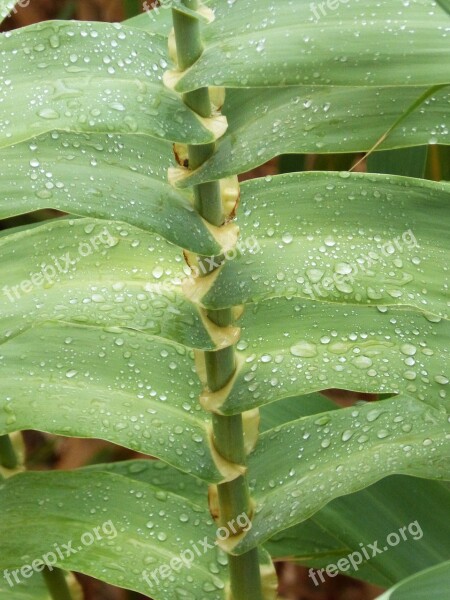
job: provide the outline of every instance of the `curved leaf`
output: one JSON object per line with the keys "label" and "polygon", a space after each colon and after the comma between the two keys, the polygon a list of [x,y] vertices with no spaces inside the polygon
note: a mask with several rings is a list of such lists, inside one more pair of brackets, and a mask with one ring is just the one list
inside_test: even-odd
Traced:
{"label": "curved leaf", "polygon": [[[218,142],[215,154],[183,182],[185,186],[229,176],[234,173],[248,171],[280,154],[289,153],[335,153],[368,151],[424,92],[427,88],[360,88],[289,87],[276,89],[231,89],[227,91],[223,112],[227,117],[229,125],[226,133]],[[427,100],[388,135],[381,148],[388,149],[432,143],[450,144],[450,93],[445,88]]]}
{"label": "curved leaf", "polygon": [[450,14],[450,0],[437,0],[438,4],[448,13]]}
{"label": "curved leaf", "polygon": [[370,154],[367,159],[367,172],[401,175],[410,177],[425,178],[428,155],[428,146],[420,146],[396,150],[384,150]]}
{"label": "curved leaf", "polygon": [[56,21],[42,23],[3,34],[0,38],[0,79],[2,83],[0,97],[4,117],[0,121],[0,147],[4,147],[56,129],[83,132],[127,133],[135,132],[173,141],[196,143],[212,142],[216,137],[182,101],[180,97],[162,85],[162,75],[168,66],[167,39],[137,29],[124,27],[118,24]]}
{"label": "curved leaf", "polygon": [[0,346],[0,375],[2,382],[0,398],[0,432],[7,433],[18,430],[34,429],[67,436],[101,438],[143,453],[156,456],[180,469],[210,481],[222,479],[212,459],[209,447],[207,430],[208,416],[198,405],[200,387],[191,354],[186,348],[134,332],[121,330],[107,330],[64,323],[48,323],[20,335]]}
{"label": "curved leaf", "polygon": [[[288,558],[315,569],[323,568],[344,558],[342,574],[370,582],[383,587],[389,587],[404,578],[432,565],[448,556],[449,523],[447,507],[450,501],[450,487],[444,483],[404,476],[393,476],[382,480],[362,491],[335,499],[306,521],[280,533],[267,542],[266,547],[276,560]],[[402,534],[398,545],[390,547],[388,552],[376,553],[367,545],[378,542],[378,548],[383,547],[388,536],[406,526],[406,540]],[[348,564],[348,556],[355,552],[361,552],[362,545],[366,547],[369,557],[354,568]],[[315,572],[316,580],[321,583],[320,576]],[[357,554],[354,562],[359,562]],[[397,542],[394,534],[392,541]]]}
{"label": "curved leaf", "polygon": [[192,503],[203,509],[207,506],[207,499],[208,487],[207,483],[191,475],[178,470],[159,460],[137,459],[123,461],[91,465],[83,468],[83,472],[99,471],[116,474],[144,483],[148,483],[157,487],[161,490],[188,500]]}
{"label": "curved leaf", "polygon": [[[161,35],[168,37],[173,25],[171,6],[168,2],[167,4],[163,4],[157,9],[147,10],[146,6],[143,6],[145,13],[133,17],[124,21],[122,24],[128,27],[133,27],[147,31],[147,32]],[[202,0],[202,4],[209,4],[210,0]]]}
{"label": "curved leaf", "polygon": [[216,0],[210,4],[215,11],[215,21],[204,29],[205,51],[192,67],[184,73],[176,88],[180,93],[211,85],[234,87],[257,87],[299,85],[346,86],[395,86],[399,84],[406,86],[450,84],[450,46],[448,42],[448,28],[441,11],[432,0],[423,0],[406,5],[400,0],[381,0],[375,4],[370,0],[354,0],[350,2],[336,2],[332,8],[323,3],[262,0],[255,5],[254,0],[241,0],[234,2],[221,2]]}
{"label": "curved leaf", "polygon": [[3,577],[0,581],[0,593],[6,597],[11,600],[52,600],[43,578],[36,576],[31,582],[26,580],[23,583],[20,587],[16,586],[11,588]]}
{"label": "curved leaf", "polygon": [[253,307],[249,306],[237,324],[243,328],[238,345],[238,364],[237,371],[225,390],[215,393],[204,392],[204,402],[226,414],[242,412],[276,400],[330,388],[335,388],[372,393],[406,393],[436,407],[446,407],[450,414],[448,391],[449,378],[450,322],[405,310],[369,307],[347,306],[323,303],[300,302],[293,298],[268,301]]}
{"label": "curved leaf", "polygon": [[409,305],[445,317],[449,314],[447,293],[449,282],[447,265],[450,247],[447,225],[450,214],[450,185],[387,175],[313,172],[293,174],[250,181],[242,185],[240,230],[242,238],[257,238],[259,252],[244,252],[234,260],[228,260],[221,270],[195,286],[192,291],[193,296],[209,308],[222,308],[279,296],[295,296],[317,300],[363,304]]}
{"label": "curved leaf", "polygon": [[[57,562],[61,567],[93,576],[112,584],[134,590],[160,600],[177,600],[186,589],[195,597],[206,597],[211,600],[225,600],[226,558],[215,548],[215,528],[206,506],[201,507],[177,495],[160,490],[157,484],[134,481],[131,486],[128,478],[111,473],[77,471],[71,472],[25,473],[11,478],[0,486],[0,495],[4,518],[0,524],[0,551],[3,569],[17,569],[55,550],[55,543],[66,556]],[[194,556],[189,568],[179,560],[176,570],[170,567],[170,562],[189,548]],[[203,553],[199,544],[199,555],[194,555],[193,544],[206,537],[212,547]],[[170,568],[164,579],[157,570],[166,565]],[[72,540],[74,552],[67,556],[66,545]]]}
{"label": "curved leaf", "polygon": [[68,220],[60,219],[37,227],[5,235],[0,238],[0,279],[2,286],[0,297],[0,344],[9,338],[39,323],[49,319],[71,321],[92,325],[122,327],[141,330],[149,334],[200,347],[214,349],[225,332],[209,325],[199,309],[183,296],[180,285],[165,283],[167,279],[187,277],[187,269],[179,249],[158,237],[120,223],[90,219]]}
{"label": "curved leaf", "polygon": [[430,598],[444,598],[448,593],[450,586],[450,561],[447,561],[416,574],[395,586],[390,590],[378,597],[378,600],[427,600]]}
{"label": "curved leaf", "polygon": [[450,421],[447,413],[430,407],[407,396],[397,398],[311,416],[289,423],[263,434],[249,460],[250,483],[256,503],[252,528],[233,551],[242,553],[270,538],[275,533],[306,519],[332,499],[362,489],[382,478],[394,474],[408,474],[424,478],[450,479]]}
{"label": "curved leaf", "polygon": [[123,221],[146,230],[154,231],[177,245],[196,253],[213,256],[220,253],[221,249],[205,222],[193,208],[189,195],[174,189],[167,181],[167,170],[173,162],[172,145],[168,142],[154,138],[150,142],[146,136],[138,135],[72,134],[54,132],[8,148],[0,149],[0,185],[2,192],[0,200],[0,219],[44,208],[53,208],[76,215]]}

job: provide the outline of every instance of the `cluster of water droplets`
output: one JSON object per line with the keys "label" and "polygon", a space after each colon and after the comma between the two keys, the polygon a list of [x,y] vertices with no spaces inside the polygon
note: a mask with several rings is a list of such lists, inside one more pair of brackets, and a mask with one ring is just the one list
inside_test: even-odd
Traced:
{"label": "cluster of water droplets", "polygon": [[385,401],[381,404],[363,403],[354,407],[313,416],[280,426],[265,433],[250,460],[252,477],[250,484],[258,502],[252,535],[263,539],[305,518],[332,499],[361,489],[390,474],[403,473],[425,477],[446,478],[448,474],[448,458],[450,446],[450,418],[445,411],[433,409],[418,401],[405,397],[398,400]]}
{"label": "cluster of water droplets", "polygon": [[[144,132],[153,136],[181,141],[192,138],[198,142],[207,142],[211,137],[178,96],[163,86],[162,77],[168,67],[167,48],[164,38],[148,36],[144,31],[115,24],[60,22],[37,24],[30,30],[4,33],[0,46],[0,54],[2,66],[0,78],[0,107],[5,117],[0,120],[0,143],[5,146],[56,128],[75,131],[132,132]],[[23,85],[32,80],[34,85]]]}
{"label": "cluster of water droplets", "polygon": [[448,370],[448,341],[450,333],[448,321],[427,315],[385,307],[358,307],[309,302],[301,303],[294,298],[267,301],[246,312],[240,322],[242,335],[237,347],[245,363],[240,371],[239,382],[233,389],[227,401],[229,407],[243,405],[246,409],[283,398],[329,388],[337,388],[376,393],[404,393],[438,407],[448,405],[448,386],[450,374]]}
{"label": "cluster of water droplets", "polygon": [[[425,220],[431,206],[444,211],[444,194],[439,190],[428,190],[425,199],[423,184],[396,179],[387,179],[376,176],[354,176],[344,172],[339,174],[298,174],[253,181],[242,186],[242,217],[240,223],[242,237],[257,237],[260,249],[257,253],[247,253],[227,264],[208,296],[209,305],[214,306],[252,302],[279,296],[298,296],[319,301],[331,301],[378,305],[409,305],[445,317],[449,316],[447,296],[449,282],[446,246],[437,245]],[[423,201],[423,206],[416,205],[409,211],[412,194]],[[362,213],[369,225],[361,226]]]}

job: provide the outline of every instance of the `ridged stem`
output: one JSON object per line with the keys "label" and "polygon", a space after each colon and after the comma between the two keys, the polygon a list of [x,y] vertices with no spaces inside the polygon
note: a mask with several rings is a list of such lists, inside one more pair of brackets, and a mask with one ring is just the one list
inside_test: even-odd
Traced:
{"label": "ridged stem", "polygon": [[[263,600],[258,551],[256,548],[240,556],[229,556],[230,585],[233,600]],[[242,415],[224,416],[212,414],[215,447],[220,455],[230,462],[242,465],[246,464]],[[179,69],[185,70],[198,60],[203,51],[199,20],[174,10],[172,10]],[[225,527],[242,515],[251,518],[251,507],[249,490],[246,476],[241,476],[233,481],[219,485],[218,490],[220,513],[220,524]],[[220,390],[229,382],[235,371],[235,354],[233,346],[216,352],[205,352],[205,358],[208,386],[212,392]],[[213,225],[220,226],[224,221],[220,185],[218,181],[194,186],[195,202],[196,208],[200,215]],[[210,117],[212,112],[208,88],[203,88],[183,95],[183,100],[193,111],[204,117]],[[215,143],[202,145],[190,145],[188,149],[190,169],[196,169],[214,154]],[[225,327],[232,322],[232,310],[208,311],[208,317],[219,326]],[[185,6],[195,10],[198,5],[197,0],[183,0]]]}
{"label": "ridged stem", "polygon": [[7,469],[15,469],[18,465],[18,459],[10,438],[9,435],[2,435],[0,438],[0,465]]}
{"label": "ridged stem", "polygon": [[[59,569],[56,568],[51,571],[44,568],[43,575],[48,590],[53,600],[74,600],[67,585],[63,572]],[[0,438],[0,465],[5,468],[12,470],[17,468],[19,464],[19,460],[9,435],[2,435]]]}
{"label": "ridged stem", "polygon": [[64,570],[56,569],[51,570],[46,568],[41,572],[46,583],[47,588],[53,600],[74,600],[66,581]]}

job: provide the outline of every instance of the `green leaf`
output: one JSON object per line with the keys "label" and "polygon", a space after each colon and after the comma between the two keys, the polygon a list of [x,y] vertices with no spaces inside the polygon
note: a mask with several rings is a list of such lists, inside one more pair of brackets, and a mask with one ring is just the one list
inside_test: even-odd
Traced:
{"label": "green leaf", "polygon": [[280,296],[294,296],[322,301],[382,305],[409,305],[444,317],[448,316],[448,271],[447,266],[450,244],[446,224],[450,216],[449,185],[387,175],[312,172],[263,178],[244,183],[242,187],[240,230],[242,239],[253,238],[252,253],[247,249],[236,259],[226,261],[221,270],[205,279],[192,290],[193,297],[209,308],[223,308]]}
{"label": "green leaf", "polygon": [[[215,529],[206,506],[159,489],[158,483],[141,483],[112,473],[72,472],[25,473],[11,478],[0,486],[0,497],[4,517],[0,524],[0,551],[2,569],[16,569],[58,548],[67,555],[66,544],[73,540],[72,548],[77,552],[58,560],[59,565],[97,578],[112,584],[152,596],[156,600],[176,600],[187,590],[195,597],[203,597],[206,592],[210,600],[223,600],[226,577],[226,558],[214,547]],[[189,569],[183,562],[177,570],[170,568],[170,562],[186,550],[191,550],[192,562]],[[157,570],[164,565],[169,566],[168,576],[163,579]],[[204,552],[199,542],[208,539],[212,548]],[[196,555],[192,545],[197,543],[199,551]],[[152,585],[146,582],[144,574]]]}
{"label": "green leaf", "polygon": [[450,479],[450,426],[448,414],[406,396],[311,416],[289,423],[263,434],[249,460],[250,485],[256,505],[252,528],[233,551],[240,554],[265,541],[276,533],[308,518],[332,499],[361,489],[391,474],[407,474],[425,478]]}
{"label": "green leaf", "polygon": [[206,508],[207,500],[208,486],[206,482],[186,473],[180,471],[159,460],[138,459],[136,460],[130,460],[100,464],[83,467],[84,472],[100,471],[120,475],[139,482],[146,483],[156,486],[161,490],[188,500],[202,508]]}
{"label": "green leaf", "polygon": [[416,574],[402,582],[378,597],[378,600],[427,600],[430,598],[444,598],[448,593],[450,586],[450,560]]}
{"label": "green leaf", "polygon": [[293,298],[267,301],[254,307],[248,306],[243,316],[237,323],[243,329],[238,344],[238,366],[234,377],[223,392],[204,393],[204,404],[227,414],[233,414],[284,398],[306,394],[325,389],[336,388],[369,393],[406,393],[436,407],[446,407],[450,414],[448,392],[449,374],[450,322],[407,310],[305,302]]}
{"label": "green leaf", "polygon": [[[286,559],[293,560],[316,570],[338,562],[365,546],[370,558],[354,568],[347,569],[343,574],[370,582],[383,587],[389,587],[404,578],[432,565],[448,556],[449,529],[447,516],[450,499],[450,488],[444,483],[403,476],[393,476],[382,480],[364,490],[334,500],[308,520],[278,534],[266,543],[266,547],[275,560]],[[389,534],[399,532],[400,528],[407,526],[406,539],[402,536],[399,544],[385,552],[376,554],[368,545],[377,542],[381,550]],[[317,581],[321,582],[320,576],[316,574]]]}
{"label": "green leaf", "polygon": [[283,424],[305,416],[338,409],[336,404],[321,394],[317,393],[297,397],[286,398],[282,400],[262,406],[260,412],[260,431],[263,432]]}
{"label": "green leaf", "polygon": [[0,580],[0,593],[4,598],[8,598],[10,600],[52,600],[43,578],[37,574],[32,580],[24,580],[22,584],[11,587],[7,582],[3,575]]}
{"label": "green leaf", "polygon": [[[444,483],[403,476],[393,476],[384,479],[364,490],[335,499],[310,518],[276,535],[265,544],[266,548],[275,560],[294,560],[303,565],[320,569],[361,550],[361,546],[383,540],[392,532],[398,531],[400,525],[409,526],[414,533],[416,520],[423,532],[423,538],[418,531],[414,539],[408,531],[408,538],[386,553],[373,555],[369,548],[370,560],[364,562],[355,569],[351,568],[343,573],[385,587],[389,586],[427,566],[435,564],[438,557],[445,558],[448,554],[448,544],[447,507],[450,501],[450,487]],[[273,429],[301,417],[337,409],[337,405],[318,394],[287,399],[261,407],[261,430]]]}
{"label": "green leaf", "polygon": [[[369,151],[384,134],[427,89],[421,88],[398,87],[394,88],[329,88],[308,86],[273,89],[228,89],[223,110],[229,124],[227,131],[217,144],[217,149],[213,156],[184,181],[186,185],[196,184],[207,180],[215,180],[235,173],[248,171],[280,154],[287,153],[336,153]],[[383,143],[382,148],[388,149],[432,143],[449,144],[450,102],[450,93],[445,89],[436,93],[392,131]]]}
{"label": "green leaf", "polygon": [[210,481],[217,481],[223,479],[213,461],[209,447],[207,430],[208,416],[197,403],[201,387],[195,372],[193,358],[185,347],[133,332],[118,329],[110,331],[65,323],[47,323],[20,335],[0,346],[0,376],[2,380],[0,422],[0,433],[9,433],[17,430],[32,429],[73,437],[101,438],[146,454],[156,456],[180,469]]}
{"label": "green leaf", "polygon": [[[130,27],[134,27],[152,33],[168,37],[173,25],[171,6],[169,3],[163,4],[156,10],[146,10],[146,7],[144,6],[145,13],[136,16],[123,22],[123,25]],[[201,4],[208,4],[210,1],[203,0]]]}
{"label": "green leaf", "polygon": [[436,0],[439,5],[448,13],[450,14],[450,0]]}
{"label": "green leaf", "polygon": [[340,3],[332,9],[322,3],[301,2],[262,0],[255,5],[254,0],[240,0],[236,2],[220,2],[216,0],[210,4],[215,11],[215,21],[204,31],[205,51],[196,63],[180,77],[176,90],[183,92],[210,85],[233,87],[257,87],[299,85],[346,86],[395,86],[400,83],[406,86],[450,84],[450,47],[441,11],[432,0],[411,3],[406,6],[399,0],[382,0],[374,4],[372,0],[359,0],[356,4]]}
{"label": "green leaf", "polygon": [[9,233],[0,238],[0,279],[2,286],[0,297],[0,344],[9,338],[45,320],[62,320],[106,327],[126,327],[201,348],[214,349],[223,337],[224,331],[209,325],[198,307],[185,298],[179,285],[170,282],[175,278],[182,280],[187,277],[186,267],[180,250],[162,239],[121,223],[88,219],[67,220],[59,219],[43,225],[15,233]]}
{"label": "green leaf", "polygon": [[44,208],[53,208],[76,215],[123,221],[142,229],[156,232],[177,245],[197,253],[211,256],[219,254],[221,249],[205,222],[192,207],[191,194],[175,190],[167,181],[167,169],[174,163],[172,145],[168,142],[154,138],[150,142],[146,136],[138,135],[73,134],[54,132],[8,148],[0,149],[0,218],[6,218]]}
{"label": "green leaf", "polygon": [[4,147],[56,129],[79,132],[138,133],[173,141],[197,143],[212,142],[216,137],[182,101],[180,97],[162,86],[162,75],[168,66],[167,39],[137,29],[124,27],[118,24],[56,21],[42,23],[4,34],[0,37],[0,76],[4,82],[0,96],[4,117],[0,122],[0,147]]}
{"label": "green leaf", "polygon": [[428,152],[428,147],[422,146],[420,147],[415,147],[398,150],[387,150],[376,152],[370,155],[367,160],[367,168],[368,172],[390,174],[421,178],[425,178],[425,174]]}

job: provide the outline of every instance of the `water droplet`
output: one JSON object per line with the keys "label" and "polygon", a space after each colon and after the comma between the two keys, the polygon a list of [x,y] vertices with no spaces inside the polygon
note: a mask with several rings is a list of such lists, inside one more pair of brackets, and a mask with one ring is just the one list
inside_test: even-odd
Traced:
{"label": "water droplet", "polygon": [[353,432],[351,430],[348,430],[344,431],[341,437],[342,441],[347,441],[353,436]]}
{"label": "water droplet", "polygon": [[379,417],[382,413],[383,412],[379,409],[373,409],[369,411],[366,416],[367,421],[372,422],[379,418]]}
{"label": "water droplet", "polygon": [[38,116],[44,119],[49,120],[54,120],[59,118],[60,114],[56,111],[52,109],[48,108],[43,108],[38,111]]}
{"label": "water droplet", "polygon": [[417,352],[417,348],[411,344],[406,343],[401,346],[400,349],[402,353],[408,356],[414,356],[416,353]]}
{"label": "water droplet", "polygon": [[353,364],[359,369],[367,369],[371,367],[373,363],[373,361],[368,357],[362,355],[356,357],[352,360]]}
{"label": "water droplet", "polygon": [[389,436],[389,432],[388,431],[383,429],[377,432],[377,436],[379,439],[383,439]]}
{"label": "water droplet", "polygon": [[317,350],[316,345],[306,341],[301,341],[294,345],[290,347],[290,351],[293,356],[307,358],[311,358],[317,355]]}

